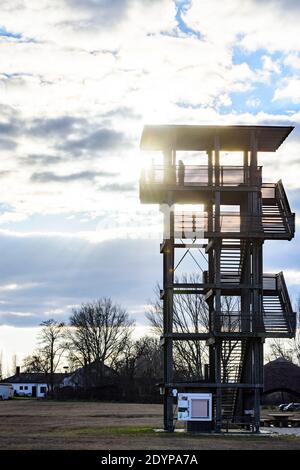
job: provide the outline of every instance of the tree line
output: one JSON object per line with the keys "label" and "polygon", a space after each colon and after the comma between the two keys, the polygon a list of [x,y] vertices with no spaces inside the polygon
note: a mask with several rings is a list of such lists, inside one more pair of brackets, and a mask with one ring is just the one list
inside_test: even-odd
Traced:
{"label": "tree line", "polygon": [[[87,371],[93,364],[93,386],[107,383],[108,367],[114,374],[114,383],[118,385],[124,394],[132,398],[141,395],[157,395],[157,385],[162,379],[163,370],[162,361],[162,353],[159,342],[163,329],[163,318],[162,305],[159,294],[159,286],[156,286],[155,301],[151,303],[146,315],[153,332],[152,336],[147,335],[134,340],[134,330],[135,324],[126,310],[108,298],[102,298],[93,302],[84,303],[78,308],[74,309],[67,324],[51,319],[42,322],[36,350],[24,359],[23,368],[24,372],[44,372],[48,378],[49,396],[53,395],[55,390],[54,376],[56,371],[61,371],[63,365],[68,364],[68,373],[80,368]],[[208,349],[204,341],[192,340],[188,341],[174,341],[173,355],[174,363],[174,373],[177,380],[203,380],[205,373],[205,365],[208,361]],[[202,296],[196,294],[192,296],[174,295],[174,332],[199,332],[207,330],[209,320],[207,305]],[[300,365],[300,337],[298,329],[294,340],[273,340],[269,346],[268,361],[282,356]],[[233,312],[238,308],[229,297],[224,299],[223,311]],[[222,359],[223,367],[225,371],[232,352],[238,343],[232,340],[231,349]],[[300,301],[298,301],[298,318],[300,314]],[[86,387],[90,386],[87,380]]]}

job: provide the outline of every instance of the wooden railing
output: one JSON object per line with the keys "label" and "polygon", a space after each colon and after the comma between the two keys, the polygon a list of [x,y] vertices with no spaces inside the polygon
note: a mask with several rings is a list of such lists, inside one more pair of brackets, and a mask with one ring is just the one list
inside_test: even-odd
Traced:
{"label": "wooden railing", "polygon": [[294,334],[296,330],[296,314],[293,310],[288,292],[283,274],[282,272],[281,272],[276,275],[277,287],[278,291],[279,291],[282,303],[284,315],[285,315],[286,321],[288,325],[289,331],[292,334]]}
{"label": "wooden railing", "polygon": [[212,235],[216,235],[217,233],[236,234],[243,236],[253,236],[258,235],[262,236],[283,237],[290,237],[294,222],[294,214],[283,217],[279,214],[272,214],[261,217],[255,216],[246,216],[231,212],[222,212],[219,219],[213,216],[211,220],[212,224],[209,231],[208,217],[207,213],[201,212],[175,212],[175,223],[174,230],[176,238],[203,238],[208,232]]}
{"label": "wooden railing", "polygon": [[[253,171],[250,167],[238,166],[220,166],[218,173],[216,167],[212,167],[199,165],[183,165],[170,166],[168,167],[155,165],[142,172],[141,181],[140,179],[141,186],[158,184],[163,185],[194,186],[204,186],[215,185],[219,179],[219,186],[224,186],[253,185]],[[261,165],[255,169],[255,186],[261,185]]]}

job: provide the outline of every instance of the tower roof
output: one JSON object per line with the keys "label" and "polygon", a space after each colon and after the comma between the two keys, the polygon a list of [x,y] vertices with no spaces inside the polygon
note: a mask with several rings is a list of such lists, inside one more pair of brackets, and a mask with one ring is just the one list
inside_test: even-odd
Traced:
{"label": "tower roof", "polygon": [[252,138],[254,134],[257,139],[257,150],[265,152],[275,152],[294,128],[293,126],[254,126],[238,125],[224,126],[202,125],[148,125],[144,127],[140,145],[142,150],[162,150],[166,149],[179,150],[202,151],[214,148],[214,140],[216,136],[219,137],[220,145],[220,150],[229,151],[250,150]]}

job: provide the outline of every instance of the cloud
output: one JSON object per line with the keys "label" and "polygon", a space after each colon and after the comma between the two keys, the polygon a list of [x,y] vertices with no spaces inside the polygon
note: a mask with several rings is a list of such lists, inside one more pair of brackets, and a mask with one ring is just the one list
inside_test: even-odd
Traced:
{"label": "cloud", "polygon": [[247,106],[253,108],[254,108],[258,107],[261,103],[261,101],[257,98],[249,98],[246,102]]}
{"label": "cloud", "polygon": [[17,142],[10,139],[0,138],[0,151],[3,150],[15,150],[18,145],[18,143]]}
{"label": "cloud", "polygon": [[285,65],[290,67],[296,70],[299,70],[300,68],[300,58],[297,54],[291,53],[293,54],[289,54],[285,57],[284,62]]}
{"label": "cloud", "polygon": [[[38,137],[49,137],[55,136],[60,138],[66,136],[72,132],[76,131],[80,127],[87,126],[88,124],[85,119],[68,116],[62,116],[55,118],[41,118],[33,120],[29,132],[31,134]],[[1,133],[1,127],[0,130]]]}
{"label": "cloud", "polygon": [[30,154],[24,157],[20,157],[20,162],[26,165],[39,165],[39,164],[43,166],[54,165],[62,162],[63,158],[59,156],[53,155],[34,154]]}
{"label": "cloud", "polygon": [[0,122],[0,135],[15,135],[19,130],[19,126],[14,122]]}
{"label": "cloud", "polygon": [[6,177],[7,175],[11,174],[11,172],[6,170],[4,171],[0,171],[0,178]]}
{"label": "cloud", "polygon": [[31,289],[39,285],[40,284],[36,283],[28,282],[30,283],[20,284],[14,283],[2,285],[0,285],[0,292],[7,292],[21,290],[27,289]]}
{"label": "cloud", "polygon": [[113,27],[126,17],[126,13],[128,12],[129,3],[133,3],[132,0],[110,0],[109,2],[105,0],[66,0],[66,2],[72,9],[76,9],[83,12],[88,14],[83,24],[86,28],[92,25],[101,24],[105,28],[109,28]]}
{"label": "cloud", "polygon": [[231,0],[221,3],[217,0],[202,0],[198,2],[191,2],[191,6],[184,15],[184,20],[188,26],[201,33],[205,40],[220,45],[221,42],[226,47],[234,44],[242,47],[250,51],[261,49],[272,51],[278,50],[285,51],[300,49],[297,39],[300,16],[299,2],[291,0],[269,0],[265,1],[253,0],[249,0],[242,2],[238,0]]}
{"label": "cloud", "polygon": [[300,80],[299,78],[291,77],[285,77],[281,82],[280,87],[275,90],[274,97],[273,96],[274,101],[283,100],[289,100],[293,103],[300,103]]}
{"label": "cloud", "polygon": [[283,272],[288,283],[292,285],[296,285],[298,288],[300,285],[300,271],[298,270],[290,270],[288,269]]}
{"label": "cloud", "polygon": [[[152,295],[156,280],[160,275],[160,256],[157,242],[137,240],[122,240],[108,241],[104,243],[94,244],[82,239],[75,239],[70,243],[70,237],[49,237],[45,235],[21,237],[15,237],[0,235],[0,243],[3,251],[2,260],[2,269],[0,275],[0,286],[7,287],[1,291],[1,299],[6,302],[0,305],[0,324],[20,325],[27,326],[37,325],[42,321],[49,318],[49,312],[58,309],[64,312],[59,315],[59,319],[67,320],[70,313],[70,305],[78,304],[104,296],[110,296],[129,310],[139,304],[143,305]],[[21,288],[8,289],[7,286],[17,286]],[[139,322],[144,322],[140,314]],[[145,262],[148,268],[145,272]],[[113,277],[115,282],[110,282]]]}
{"label": "cloud", "polygon": [[78,181],[86,180],[87,181],[92,181],[99,176],[106,176],[109,174],[106,172],[81,171],[83,172],[74,173],[65,175],[59,175],[55,173],[51,172],[47,172],[33,173],[31,177],[31,181],[39,183],[44,183],[57,182],[62,183]]}
{"label": "cloud", "polygon": [[[299,11],[300,13],[300,6],[298,0],[264,0],[264,3],[268,5],[274,9],[277,9],[285,11],[288,9],[292,12],[296,12]],[[261,4],[260,0],[253,0],[257,5]]]}
{"label": "cloud", "polygon": [[116,117],[120,117],[124,119],[133,119],[137,120],[142,118],[142,115],[130,108],[125,106],[121,107],[117,107],[107,112],[102,116],[107,118]]}
{"label": "cloud", "polygon": [[71,139],[67,140],[64,144],[58,145],[58,148],[62,149],[77,155],[91,151],[96,152],[120,149],[124,147],[128,148],[131,144],[131,143],[122,132],[121,132],[106,128],[102,128],[95,131],[84,137],[80,139]]}
{"label": "cloud", "polygon": [[99,189],[103,191],[122,192],[126,192],[133,191],[137,189],[137,184],[131,183],[124,184],[114,183],[110,183],[112,184],[107,184],[99,187]]}

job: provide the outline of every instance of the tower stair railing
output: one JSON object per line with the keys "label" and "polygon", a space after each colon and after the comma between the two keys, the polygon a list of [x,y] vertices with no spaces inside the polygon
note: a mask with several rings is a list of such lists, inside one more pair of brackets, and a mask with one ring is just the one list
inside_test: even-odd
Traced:
{"label": "tower stair railing", "polygon": [[[162,165],[152,165],[148,168],[143,170],[140,181],[141,190],[148,186],[155,185],[196,186],[208,186],[216,184],[215,171],[215,167],[210,167],[206,165],[184,165],[184,167],[177,165],[166,166]],[[238,166],[219,166],[219,186],[231,186],[248,185],[252,184],[250,167]],[[261,172],[262,168],[260,165],[256,170],[257,174],[256,185],[259,185],[261,181]]]}
{"label": "tower stair railing", "polygon": [[285,234],[288,239],[292,239],[295,231],[295,214],[291,212],[287,197],[281,179],[276,183],[263,183],[262,188],[262,223],[265,234],[275,232]]}
{"label": "tower stair railing", "polygon": [[[245,354],[245,350],[246,340],[223,340],[222,345],[223,345],[221,363],[221,377],[222,383],[240,383],[242,372]],[[226,420],[234,421],[234,418],[238,393],[238,388],[227,388],[222,390],[222,418]]]}
{"label": "tower stair railing", "polygon": [[267,274],[264,275],[263,316],[263,318],[265,333],[270,337],[291,337],[295,334],[296,326],[296,314],[293,310],[284,278],[283,273],[281,272],[275,275]]}

